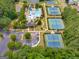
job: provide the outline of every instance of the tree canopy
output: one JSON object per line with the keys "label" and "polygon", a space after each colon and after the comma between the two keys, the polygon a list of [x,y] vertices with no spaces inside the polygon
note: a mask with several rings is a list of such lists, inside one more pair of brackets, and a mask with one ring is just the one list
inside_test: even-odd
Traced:
{"label": "tree canopy", "polygon": [[[23,46],[20,50],[11,54],[11,52],[9,53],[8,54],[9,59],[12,58],[10,59],[76,59],[74,58],[78,59],[79,57],[79,55],[77,53],[76,54],[74,50],[66,49],[60,49],[56,48],[58,49],[53,48],[55,49],[49,48],[44,48],[38,47],[32,48],[27,46]],[[12,55],[9,55],[10,54]],[[13,57],[11,57],[11,56],[12,56]]]}
{"label": "tree canopy", "polygon": [[1,17],[0,20],[0,28],[3,28],[1,29],[6,28],[6,25],[7,27],[10,23],[11,21],[12,20],[7,17]]}
{"label": "tree canopy", "polygon": [[77,14],[77,10],[69,6],[68,6],[64,9],[63,16],[65,27],[64,38],[64,42],[66,45],[66,46],[71,48],[74,49],[78,50],[79,48],[79,15]]}
{"label": "tree canopy", "polygon": [[0,28],[3,29],[7,29],[7,28],[11,21],[12,20],[18,17],[17,16],[15,9],[14,0],[5,0],[7,1],[3,0],[0,0]]}

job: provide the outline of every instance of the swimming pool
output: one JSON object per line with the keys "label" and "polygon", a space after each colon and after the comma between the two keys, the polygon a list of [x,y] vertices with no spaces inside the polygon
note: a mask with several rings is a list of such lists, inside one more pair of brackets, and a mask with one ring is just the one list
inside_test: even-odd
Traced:
{"label": "swimming pool", "polygon": [[56,30],[60,30],[65,28],[64,25],[63,21],[61,20],[63,19],[55,19],[51,18],[53,19],[48,19],[48,25],[49,29],[51,29],[52,31],[52,29]]}
{"label": "swimming pool", "polygon": [[39,9],[30,9],[28,14],[28,12],[25,13],[26,17],[29,22],[32,20],[36,19],[37,17],[41,17],[42,13],[42,12],[41,8],[37,8]]}
{"label": "swimming pool", "polygon": [[41,8],[37,8],[39,9],[31,10],[30,11],[30,16],[39,17],[41,17],[42,13]]}
{"label": "swimming pool", "polygon": [[42,13],[41,9],[36,9],[35,12],[35,16],[37,17],[41,17]]}
{"label": "swimming pool", "polygon": [[48,16],[49,15],[61,15],[60,9],[57,7],[51,6],[53,7],[47,7]]}
{"label": "swimming pool", "polygon": [[64,46],[62,39],[62,38],[61,34],[45,34],[44,37],[45,37],[45,41],[46,47],[59,48],[63,48]]}

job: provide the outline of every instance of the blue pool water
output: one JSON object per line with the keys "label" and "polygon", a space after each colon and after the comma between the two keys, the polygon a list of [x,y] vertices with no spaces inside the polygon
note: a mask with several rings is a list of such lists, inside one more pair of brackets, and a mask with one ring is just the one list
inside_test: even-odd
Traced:
{"label": "blue pool water", "polygon": [[41,10],[42,9],[36,9],[35,14],[36,17],[40,17],[42,13]]}
{"label": "blue pool water", "polygon": [[47,4],[57,4],[57,2],[55,1],[47,1],[46,0]]}
{"label": "blue pool water", "polygon": [[62,43],[62,38],[61,34],[45,34],[44,38],[45,36],[45,42],[47,47],[51,47],[54,48],[52,47],[59,48],[63,48],[64,46],[63,41]]}
{"label": "blue pool water", "polygon": [[47,7],[48,15],[61,15],[60,9],[57,7]]}
{"label": "blue pool water", "polygon": [[63,19],[48,19],[49,30],[50,29],[54,29],[59,30],[60,29],[64,29],[64,24],[62,20]]}
{"label": "blue pool water", "polygon": [[30,11],[30,15],[34,17],[40,17],[42,14],[42,12],[40,8],[38,9],[33,10],[35,11],[31,10]]}

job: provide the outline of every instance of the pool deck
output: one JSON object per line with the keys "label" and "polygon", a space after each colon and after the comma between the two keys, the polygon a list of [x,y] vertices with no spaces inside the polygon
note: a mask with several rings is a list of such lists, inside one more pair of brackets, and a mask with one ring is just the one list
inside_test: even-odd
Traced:
{"label": "pool deck", "polygon": [[46,22],[47,29],[48,31],[48,27],[47,18],[47,13],[46,9],[46,5],[45,2],[43,6],[45,18]]}

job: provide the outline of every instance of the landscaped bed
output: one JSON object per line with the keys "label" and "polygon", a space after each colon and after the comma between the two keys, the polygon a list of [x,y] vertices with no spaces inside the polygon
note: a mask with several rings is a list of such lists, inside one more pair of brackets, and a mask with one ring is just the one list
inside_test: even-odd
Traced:
{"label": "landscaped bed", "polygon": [[[8,43],[11,42],[12,42],[11,36],[16,36],[16,40],[14,41],[19,42],[21,42],[23,46],[24,45],[27,45],[31,47],[34,47],[38,45],[40,41],[39,38],[39,33],[37,32],[28,32],[28,33],[32,34],[31,35],[31,41],[29,41],[30,39],[25,39],[24,36],[25,32],[2,32],[3,34],[3,38],[0,42],[0,55],[3,55],[8,49]],[[23,39],[22,37],[23,35]],[[27,32],[26,32],[26,33],[27,33]]]}

